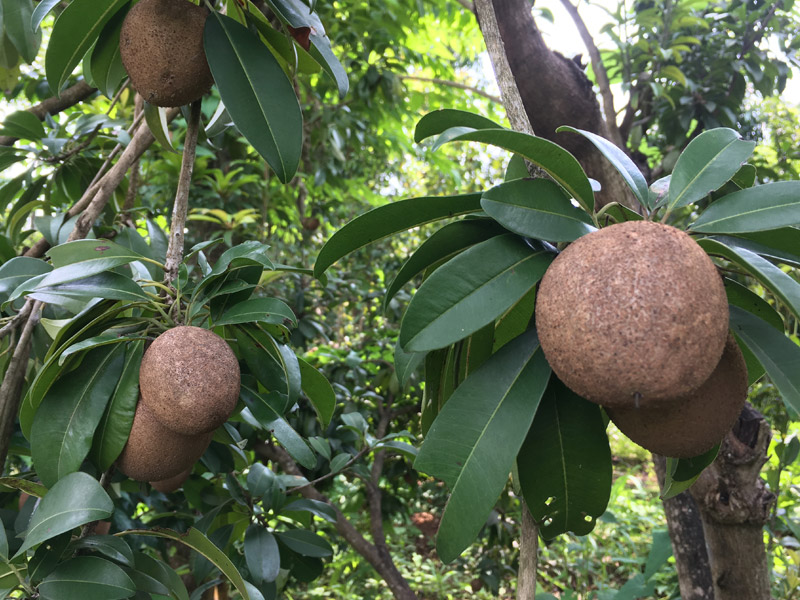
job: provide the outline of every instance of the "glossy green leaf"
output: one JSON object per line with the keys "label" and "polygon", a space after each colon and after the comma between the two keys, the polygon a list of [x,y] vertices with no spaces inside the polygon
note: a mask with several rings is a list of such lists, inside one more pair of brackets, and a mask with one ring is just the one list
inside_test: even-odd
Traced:
{"label": "glossy green leaf", "polygon": [[768,323],[774,328],[782,333],[784,332],[785,326],[781,315],[765,300],[743,285],[733,280],[726,278],[724,281],[726,293],[729,303],[744,309]]}
{"label": "glossy green leaf", "polygon": [[16,288],[33,277],[50,272],[52,268],[48,263],[40,259],[30,257],[20,256],[12,259],[0,265],[0,301],[5,301]]}
{"label": "glossy green leaf", "polygon": [[261,525],[250,525],[245,532],[244,543],[244,555],[251,576],[258,584],[275,581],[280,571],[280,553],[278,544],[275,536]]}
{"label": "glossy green leaf", "polygon": [[303,499],[293,501],[286,505],[281,509],[282,513],[301,512],[308,512],[330,523],[337,523],[337,510],[330,504],[321,501],[303,498]]}
{"label": "glossy green leaf", "polygon": [[604,420],[599,406],[576,395],[554,377],[545,393],[517,461],[520,484],[525,501],[533,516],[540,525],[540,533],[546,541],[569,530],[578,535],[585,535],[593,529],[597,518],[605,511],[610,495],[612,480],[612,461]]}
{"label": "glossy green leaf", "polygon": [[334,233],[320,251],[314,266],[314,277],[320,277],[332,264],[353,251],[397,233],[437,220],[454,217],[481,210],[480,203],[481,194],[467,194],[458,196],[426,197],[407,199],[378,207],[356,218]]}
{"label": "glossy green leaf", "polygon": [[406,261],[389,284],[384,299],[384,310],[386,310],[390,301],[403,286],[416,276],[432,265],[465,249],[478,243],[507,232],[505,228],[498,225],[494,220],[467,218],[446,225],[434,233],[420,245],[417,249]]}
{"label": "glossy green leaf", "polygon": [[558,127],[557,132],[568,131],[582,135],[592,143],[604,156],[620,174],[629,187],[641,206],[647,209],[652,209],[647,182],[640,170],[625,152],[610,141],[594,133],[568,126]]}
{"label": "glossy green leaf", "polygon": [[731,179],[752,154],[756,143],[741,140],[739,134],[732,129],[718,128],[703,132],[689,143],[678,159],[672,173],[669,190],[668,210],[672,210],[695,202],[705,197]]}
{"label": "glossy green leaf", "polygon": [[101,32],[91,54],[89,64],[94,85],[108,98],[113,98],[115,92],[123,80],[128,76],[121,59],[119,47],[119,41],[121,28],[131,3],[129,2],[110,19]]}
{"label": "glossy green leaf", "polygon": [[271,495],[274,489],[279,487],[277,476],[265,465],[261,463],[255,463],[250,466],[246,481],[247,483],[247,488],[253,497],[258,498]]}
{"label": "glossy green leaf", "polygon": [[440,109],[424,115],[415,126],[414,141],[418,143],[432,136],[440,134],[449,129],[456,127],[465,127],[473,130],[482,129],[502,129],[501,125],[487,118],[477,114],[465,111],[453,109]]}
{"label": "glossy green leaf", "polygon": [[297,319],[290,307],[282,301],[275,298],[253,298],[234,305],[229,309],[215,322],[216,326],[258,322],[277,324],[283,324],[287,322],[293,326],[297,326]]}
{"label": "glossy green leaf", "polygon": [[404,351],[400,345],[396,342],[394,352],[394,362],[395,374],[401,388],[406,389],[410,379],[423,363],[427,353],[409,353]]}
{"label": "glossy green leaf", "polygon": [[481,205],[485,212],[508,230],[527,237],[554,242],[569,242],[596,230],[591,218],[585,211],[572,205],[569,198],[560,186],[547,179],[521,179],[502,184],[483,193]]}
{"label": "glossy green leaf", "polygon": [[144,341],[135,341],[127,345],[125,352],[125,358],[121,374],[113,394],[99,423],[92,441],[91,456],[99,470],[104,471],[110,467],[122,451],[127,441],[133,421],[136,406],[138,399],[138,381],[139,369],[144,349]]}
{"label": "glossy green leaf", "polygon": [[614,223],[621,223],[631,221],[643,220],[643,216],[616,202],[613,202],[606,205],[597,213],[595,217],[600,226],[607,226]]}
{"label": "glossy green leaf", "polygon": [[14,45],[26,63],[31,63],[36,59],[41,42],[41,32],[35,30],[32,26],[32,18],[34,7],[32,0],[2,0],[2,17],[5,33]]}
{"label": "glossy green leaf", "polygon": [[315,410],[322,426],[325,428],[329,425],[336,407],[336,395],[331,385],[325,376],[307,362],[298,358],[298,362],[302,380],[302,391],[308,398]]}
{"label": "glossy green leaf", "polygon": [[762,232],[755,232],[743,234],[739,234],[734,237],[722,236],[714,236],[723,242],[727,245],[744,248],[762,256],[796,267],[800,267],[800,229],[788,227]]}
{"label": "glossy green leaf", "polygon": [[144,117],[148,127],[153,136],[159,143],[163,149],[177,154],[178,152],[174,147],[170,136],[169,125],[165,108],[156,106],[144,101]]}
{"label": "glossy green leaf", "polygon": [[78,469],[90,450],[94,432],[102,417],[106,406],[117,385],[123,366],[125,348],[119,344],[110,351],[100,347],[88,354],[84,360],[84,368],[73,371],[60,379],[58,384],[51,388],[43,400],[34,418],[31,430],[31,454],[41,481],[50,487],[66,475]]}
{"label": "glossy green leaf", "polygon": [[48,490],[48,488],[39,483],[28,479],[9,477],[0,477],[0,486],[18,490],[39,498],[44,497]]}
{"label": "glossy green leaf", "polygon": [[731,261],[744,269],[775,295],[796,317],[800,318],[800,283],[782,270],[757,254],[743,248],[727,245],[715,238],[706,238],[698,241],[699,245],[710,254],[719,255]]}
{"label": "glossy green leaf", "polygon": [[699,456],[687,459],[679,459],[667,457],[666,461],[665,478],[664,486],[661,495],[662,499],[669,499],[689,489],[699,477],[703,470],[711,464],[716,458],[719,451],[720,445],[718,444],[710,450]]}
{"label": "glossy green leaf", "polygon": [[46,51],[45,62],[46,77],[53,93],[58,95],[63,84],[99,36],[105,25],[129,0],[73,0],[56,19]]}
{"label": "glossy green leaf", "polygon": [[158,527],[148,529],[134,529],[123,532],[124,535],[136,535],[160,537],[173,540],[183,544],[196,551],[216,566],[233,584],[244,600],[250,600],[243,578],[229,558],[203,534],[193,527],[184,533]]}
{"label": "glossy green leaf", "polygon": [[536,333],[531,330],[520,336],[492,356],[457,388],[439,413],[428,432],[414,464],[415,469],[442,479],[452,491],[441,522],[437,540],[437,551],[444,562],[451,562],[475,539],[504,487],[518,452],[524,440],[550,376],[550,368],[540,349]]}
{"label": "glossy green leaf", "polygon": [[85,600],[89,597],[93,600],[114,600],[128,598],[136,592],[136,587],[130,577],[117,565],[102,558],[90,556],[80,556],[68,560],[60,565],[40,583],[38,589],[41,598],[49,600]]}
{"label": "glossy green leaf", "polygon": [[24,543],[16,554],[19,556],[29,549],[49,539],[90,522],[110,517],[114,509],[113,503],[98,481],[84,472],[76,472],[68,475],[58,481],[46,494],[32,516],[26,533]]}
{"label": "glossy green leaf", "polygon": [[302,556],[321,558],[333,555],[333,550],[328,542],[323,538],[314,532],[303,529],[292,529],[294,530],[282,531],[276,533],[277,538],[290,549]]}
{"label": "glossy green leaf", "polygon": [[150,299],[144,290],[129,277],[115,272],[103,272],[87,277],[53,285],[46,285],[47,281],[64,276],[64,269],[74,269],[74,265],[55,270],[51,273],[54,277],[45,277],[31,293],[31,297],[35,298],[39,295],[51,294],[68,296],[72,298],[82,298],[87,299],[102,298],[134,302]]}
{"label": "glossy green leaf", "polygon": [[101,554],[110,559],[130,567],[134,566],[134,556],[132,550],[125,540],[119,537],[111,535],[92,535],[84,538],[79,538],[73,541],[70,546],[71,551],[87,550]]}
{"label": "glossy green leaf", "polygon": [[34,30],[38,30],[43,20],[47,15],[61,0],[41,0],[35,8],[31,16],[31,28]]}
{"label": "glossy green leaf", "polygon": [[36,116],[27,111],[19,111],[9,114],[5,118],[0,129],[0,135],[9,136],[29,140],[39,140],[47,135],[42,123]]}
{"label": "glossy green leaf", "polygon": [[800,181],[780,181],[744,189],[727,195],[715,201],[689,226],[691,230],[704,233],[731,234],[746,233],[784,228],[788,226],[800,225]]}
{"label": "glossy green leaf", "polygon": [[207,59],[213,76],[228,113],[239,130],[273,169],[281,182],[286,183],[294,176],[299,163],[302,144],[302,114],[292,85],[275,58],[256,35],[231,18],[214,11],[206,23],[204,41]]}
{"label": "glossy green leaf", "polygon": [[539,281],[552,260],[554,255],[541,251],[534,251],[516,235],[508,234],[492,238],[471,247],[437,269],[422,285],[410,302],[401,325],[399,342],[406,351],[425,351],[447,346],[475,332],[505,312]]}
{"label": "glossy green leaf", "polygon": [[542,168],[590,213],[594,211],[594,195],[589,181],[583,169],[573,155],[558,145],[545,139],[505,129],[484,129],[465,133],[454,137],[451,141],[474,141],[494,145],[518,154]]}
{"label": "glossy green leaf", "polygon": [[6,532],[5,527],[0,527],[0,559],[7,562],[9,553],[8,541]]}
{"label": "glossy green leaf", "polygon": [[738,306],[730,306],[731,330],[753,353],[762,365],[780,393],[784,402],[795,414],[800,413],[800,347],[765,321]]}

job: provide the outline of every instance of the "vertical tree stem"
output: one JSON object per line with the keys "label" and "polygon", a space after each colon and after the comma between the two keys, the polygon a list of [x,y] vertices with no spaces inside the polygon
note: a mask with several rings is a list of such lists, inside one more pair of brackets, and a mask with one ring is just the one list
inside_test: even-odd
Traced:
{"label": "vertical tree stem", "polygon": [[201,113],[201,101],[197,100],[191,104],[191,112],[187,125],[187,130],[184,145],[182,162],[171,221],[169,246],[167,251],[165,267],[165,281],[170,283],[176,279],[180,264],[183,258],[184,240],[184,231],[188,208],[189,192],[195,159],[197,139],[199,130]]}

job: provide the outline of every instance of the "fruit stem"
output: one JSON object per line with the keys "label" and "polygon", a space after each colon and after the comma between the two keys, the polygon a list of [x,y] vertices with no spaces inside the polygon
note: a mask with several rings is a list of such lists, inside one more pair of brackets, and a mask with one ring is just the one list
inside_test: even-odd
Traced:
{"label": "fruit stem", "polygon": [[184,144],[182,162],[171,221],[169,246],[167,252],[165,264],[165,282],[170,285],[177,278],[179,267],[183,258],[184,236],[184,231],[188,209],[189,193],[195,158],[196,148],[201,116],[201,99],[192,103],[190,116],[187,122],[187,130]]}

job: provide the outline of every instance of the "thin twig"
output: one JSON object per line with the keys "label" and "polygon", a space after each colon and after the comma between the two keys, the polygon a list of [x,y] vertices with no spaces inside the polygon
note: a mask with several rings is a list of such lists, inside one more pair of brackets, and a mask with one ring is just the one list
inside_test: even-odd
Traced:
{"label": "thin twig", "polygon": [[30,314],[33,307],[33,302],[25,302],[25,304],[18,314],[13,317],[10,322],[9,322],[0,329],[0,339],[1,339],[13,332],[17,328],[19,327],[22,322],[26,320]]}
{"label": "thin twig", "polygon": [[432,78],[410,75],[399,75],[399,78],[403,80],[410,80],[433,83],[437,85],[452,87],[472,92],[499,104],[502,103],[501,98],[484,91],[476,87],[466,84],[454,81],[437,78]]}
{"label": "thin twig", "polygon": [[182,163],[172,215],[170,230],[170,239],[165,261],[165,282],[170,283],[177,278],[179,266],[183,258],[184,238],[184,231],[188,209],[190,185],[194,167],[196,147],[201,117],[201,100],[192,103],[190,116],[187,125],[187,129],[183,152]]}

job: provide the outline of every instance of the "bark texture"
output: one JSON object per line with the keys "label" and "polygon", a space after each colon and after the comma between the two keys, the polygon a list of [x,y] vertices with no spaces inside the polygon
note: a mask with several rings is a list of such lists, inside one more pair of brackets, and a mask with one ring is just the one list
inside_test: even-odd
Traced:
{"label": "bark texture", "polygon": [[775,497],[767,488],[760,475],[761,468],[766,461],[771,434],[770,428],[763,416],[747,404],[733,429],[722,442],[719,455],[713,464],[705,470],[690,491],[700,508],[711,566],[715,600],[768,600],[770,596],[769,571],[763,535],[763,526],[767,523]]}

